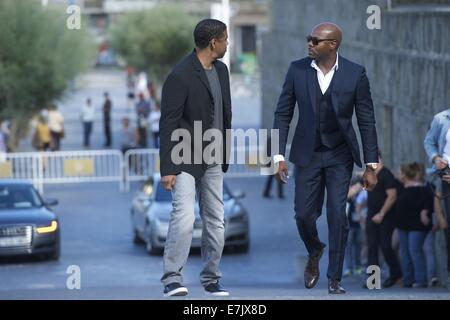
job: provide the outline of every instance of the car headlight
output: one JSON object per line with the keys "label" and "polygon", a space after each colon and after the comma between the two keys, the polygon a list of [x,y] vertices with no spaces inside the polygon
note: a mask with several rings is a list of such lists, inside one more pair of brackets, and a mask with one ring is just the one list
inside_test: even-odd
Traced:
{"label": "car headlight", "polygon": [[58,225],[57,221],[52,221],[50,225],[48,226],[40,227],[36,228],[37,233],[41,234],[55,232],[57,230],[58,226]]}
{"label": "car headlight", "polygon": [[242,215],[244,210],[242,210],[242,208],[239,204],[235,204],[232,208],[231,212],[231,216]]}

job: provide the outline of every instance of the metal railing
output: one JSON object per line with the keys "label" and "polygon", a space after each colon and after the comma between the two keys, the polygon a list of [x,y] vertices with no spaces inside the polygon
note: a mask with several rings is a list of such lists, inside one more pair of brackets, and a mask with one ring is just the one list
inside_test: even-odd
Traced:
{"label": "metal railing", "polygon": [[[134,181],[144,181],[154,174],[159,172],[160,164],[159,153],[159,149],[130,149],[125,153],[124,160],[124,182],[125,191],[130,190],[130,183]],[[257,146],[251,146],[249,147],[243,147],[233,148],[231,151],[230,158],[233,157],[228,170],[226,174],[226,178],[258,177],[262,175],[260,170],[263,164],[259,163],[260,155],[258,154],[260,151]],[[286,149],[286,154],[288,157],[290,150],[290,145],[288,145]]]}
{"label": "metal railing", "polygon": [[2,156],[0,160],[0,178],[30,180],[42,194],[44,184],[70,183],[91,182],[118,182],[120,190],[124,190],[123,163],[123,154],[118,150],[85,150],[81,151],[36,152],[16,153],[7,153]]}
{"label": "metal railing", "polygon": [[[120,150],[96,150],[41,152],[5,153],[0,155],[0,178],[30,180],[42,194],[44,184],[94,182],[118,182],[121,191],[130,191],[130,182],[146,180],[155,173],[159,172],[160,162],[158,149],[130,149],[123,154]],[[260,150],[257,146],[235,148],[231,150],[231,159],[229,169],[226,178],[252,177],[261,176]],[[291,147],[287,146],[287,155]]]}
{"label": "metal railing", "polygon": [[130,187],[130,183],[134,181],[145,181],[156,172],[159,172],[159,149],[131,149],[126,151],[124,155],[124,190],[129,191]]}

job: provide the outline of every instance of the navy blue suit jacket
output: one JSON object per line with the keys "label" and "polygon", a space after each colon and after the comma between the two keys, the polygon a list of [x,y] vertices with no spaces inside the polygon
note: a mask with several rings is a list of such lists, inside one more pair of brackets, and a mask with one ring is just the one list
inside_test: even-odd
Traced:
{"label": "navy blue suit jacket", "polygon": [[[316,70],[311,66],[312,58],[308,57],[291,63],[279,99],[275,113],[274,129],[279,129],[279,140],[280,154],[285,155],[286,146],[290,124],[297,103],[299,111],[299,117],[291,147],[289,160],[296,165],[304,167],[310,163],[314,150],[316,129],[315,124],[317,76]],[[365,163],[378,163],[377,134],[375,124],[375,119],[368,78],[364,67],[348,60],[339,55],[339,65],[334,75],[334,82],[332,90],[332,106],[337,116],[338,124],[343,135],[352,152],[353,159],[358,166],[362,166],[357,138],[352,123],[353,112],[355,111],[361,136],[364,159]]]}

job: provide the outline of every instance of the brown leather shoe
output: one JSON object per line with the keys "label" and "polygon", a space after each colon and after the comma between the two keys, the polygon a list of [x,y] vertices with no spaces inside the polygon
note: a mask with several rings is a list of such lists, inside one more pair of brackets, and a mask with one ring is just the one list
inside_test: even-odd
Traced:
{"label": "brown leather shoe", "polygon": [[329,294],[344,294],[346,293],[345,289],[341,286],[339,281],[337,280],[329,280]]}
{"label": "brown leather shoe", "polygon": [[304,280],[305,286],[307,289],[311,289],[317,284],[320,275],[319,264],[320,259],[324,251],[324,246],[319,253],[319,254],[313,257],[309,257],[309,258],[304,271]]}

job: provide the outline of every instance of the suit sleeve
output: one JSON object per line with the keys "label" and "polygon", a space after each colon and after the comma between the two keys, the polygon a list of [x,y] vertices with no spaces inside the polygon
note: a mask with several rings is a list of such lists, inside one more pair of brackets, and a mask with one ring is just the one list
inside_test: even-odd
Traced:
{"label": "suit sleeve", "polygon": [[370,91],[369,79],[367,78],[365,69],[363,68],[356,87],[356,99],[355,108],[358,125],[360,131],[362,143],[364,159],[364,163],[378,163],[378,153],[377,134],[375,124],[375,118],[373,104]]}
{"label": "suit sleeve", "polygon": [[[279,154],[285,156],[286,147],[290,124],[294,113],[294,108],[296,103],[296,99],[294,87],[294,68],[292,64],[291,65],[286,76],[283,86],[277,105],[274,117],[274,123],[273,128],[279,130]],[[271,151],[269,151],[271,155],[275,154]]]}
{"label": "suit sleeve", "polygon": [[161,107],[160,130],[160,166],[161,176],[176,175],[180,173],[179,168],[171,161],[171,152],[177,141],[171,141],[171,136],[173,131],[179,128],[179,123],[184,111],[185,102],[187,97],[187,88],[178,75],[172,73],[167,78],[163,86],[162,92]]}
{"label": "suit sleeve", "polygon": [[426,135],[424,142],[424,147],[428,157],[431,163],[433,162],[433,158],[439,155],[439,150],[438,146],[439,139],[439,135],[440,131],[436,129],[439,127],[439,123],[436,117],[434,117],[429,130]]}

